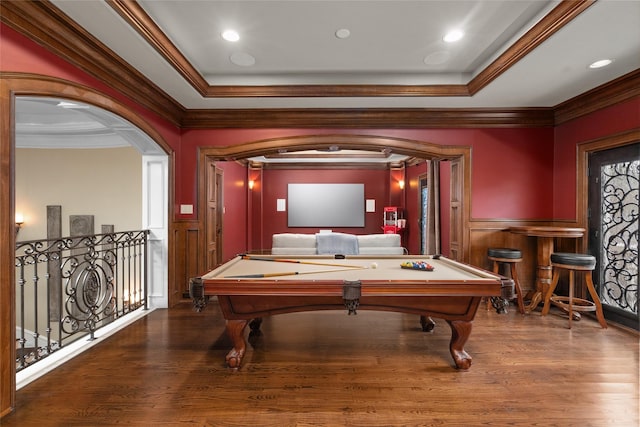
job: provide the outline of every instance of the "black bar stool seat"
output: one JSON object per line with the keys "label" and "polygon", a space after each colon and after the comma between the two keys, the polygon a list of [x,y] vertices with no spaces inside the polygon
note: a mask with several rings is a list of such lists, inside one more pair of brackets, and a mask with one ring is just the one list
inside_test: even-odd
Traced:
{"label": "black bar stool seat", "polygon": [[[594,286],[591,273],[595,268],[596,264],[596,260],[594,256],[588,254],[566,253],[553,253],[550,257],[553,273],[552,282],[544,299],[544,306],[542,312],[543,316],[548,314],[551,303],[553,303],[569,313],[569,329],[571,329],[572,323],[573,312],[596,312],[596,316],[602,328],[607,328],[607,324],[605,320],[601,303]],[[586,271],[585,280],[588,291],[593,301],[574,297],[575,275],[575,271]],[[569,271],[569,297],[553,295],[558,282],[560,271],[564,269]]]}
{"label": "black bar stool seat", "polygon": [[509,266],[511,278],[514,282],[516,293],[518,309],[521,314],[525,313],[524,303],[522,291],[519,282],[517,274],[516,264],[522,261],[522,255],[521,250],[509,248],[489,248],[487,252],[488,259],[493,262],[493,272],[499,274],[500,265],[507,265]]}

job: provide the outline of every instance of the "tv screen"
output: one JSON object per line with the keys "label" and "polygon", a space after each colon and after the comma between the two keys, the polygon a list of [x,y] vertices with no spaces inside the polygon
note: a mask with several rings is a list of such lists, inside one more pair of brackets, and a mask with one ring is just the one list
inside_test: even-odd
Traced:
{"label": "tv screen", "polygon": [[364,184],[288,184],[288,227],[365,227],[365,207]]}

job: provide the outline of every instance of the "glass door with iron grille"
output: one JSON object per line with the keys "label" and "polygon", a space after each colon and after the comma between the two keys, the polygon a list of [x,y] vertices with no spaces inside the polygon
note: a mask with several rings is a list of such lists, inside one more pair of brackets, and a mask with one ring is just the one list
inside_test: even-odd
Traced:
{"label": "glass door with iron grille", "polygon": [[639,330],[638,301],[638,271],[639,265],[638,242],[640,159],[640,142],[622,147],[589,153],[589,252],[597,258],[597,265],[594,276],[606,318],[616,322]]}

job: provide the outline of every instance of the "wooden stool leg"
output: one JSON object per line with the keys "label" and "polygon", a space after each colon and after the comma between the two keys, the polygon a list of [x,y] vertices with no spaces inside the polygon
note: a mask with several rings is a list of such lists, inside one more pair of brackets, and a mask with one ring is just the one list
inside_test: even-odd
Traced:
{"label": "wooden stool leg", "polygon": [[573,310],[573,304],[574,288],[575,274],[574,270],[569,270],[569,301],[568,312],[569,318],[568,323],[568,327],[570,330],[572,326]]}
{"label": "wooden stool leg", "polygon": [[587,288],[591,296],[596,307],[596,316],[602,328],[607,328],[607,324],[604,316],[601,302],[599,297],[595,289],[592,279],[592,273],[588,272],[585,277],[586,285],[587,283]]}
{"label": "wooden stool leg", "polygon": [[521,314],[525,314],[524,302],[523,298],[522,290],[520,286],[517,274],[516,264],[511,262],[511,274],[516,290],[518,309]]}
{"label": "wooden stool leg", "polygon": [[559,278],[559,270],[555,269],[553,273],[553,277],[552,282],[548,289],[547,293],[544,297],[544,304],[543,309],[541,315],[547,315],[550,309],[550,300],[557,285]]}

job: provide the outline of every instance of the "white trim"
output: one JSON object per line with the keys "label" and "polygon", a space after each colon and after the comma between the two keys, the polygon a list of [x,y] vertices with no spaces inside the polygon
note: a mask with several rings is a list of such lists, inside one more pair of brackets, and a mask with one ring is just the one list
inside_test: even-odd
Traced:
{"label": "white trim", "polygon": [[55,369],[80,354],[112,335],[152,312],[155,309],[147,309],[141,308],[124,316],[101,328],[95,332],[93,341],[87,337],[82,338],[66,346],[40,361],[16,373],[16,391]]}

